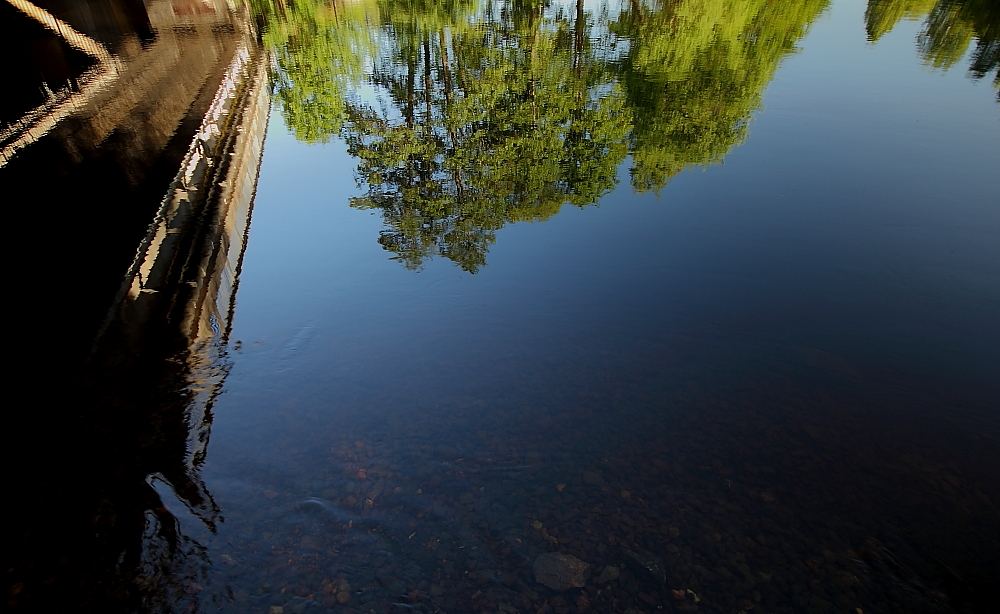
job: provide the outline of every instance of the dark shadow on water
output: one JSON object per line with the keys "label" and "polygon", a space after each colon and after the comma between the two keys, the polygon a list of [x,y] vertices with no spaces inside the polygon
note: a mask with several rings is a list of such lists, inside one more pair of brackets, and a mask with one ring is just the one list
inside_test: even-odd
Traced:
{"label": "dark shadow on water", "polygon": [[[195,519],[211,535],[223,517],[199,476],[212,423],[212,406],[228,370],[225,349],[269,105],[263,64],[245,16],[221,3],[200,3],[192,14],[181,2],[26,3],[6,26],[25,27],[28,34],[3,41],[47,68],[39,73],[26,68],[11,85],[22,92],[43,83],[49,97],[5,106],[1,176],[5,193],[23,197],[12,209],[13,227],[33,232],[35,244],[23,243],[15,279],[28,299],[15,308],[23,325],[12,340],[25,351],[13,374],[33,399],[8,418],[6,444],[13,473],[8,492],[16,493],[4,555],[5,603],[11,611],[181,611],[192,604],[210,566],[203,545],[180,529],[179,510]],[[60,53],[70,73],[51,72]],[[65,92],[54,86],[69,74]]]}

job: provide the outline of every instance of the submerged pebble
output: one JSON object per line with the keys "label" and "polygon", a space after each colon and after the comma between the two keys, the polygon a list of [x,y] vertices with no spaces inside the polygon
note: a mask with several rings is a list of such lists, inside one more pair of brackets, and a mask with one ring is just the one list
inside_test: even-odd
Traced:
{"label": "submerged pebble", "polygon": [[589,564],[569,554],[557,553],[547,553],[539,556],[534,562],[533,569],[536,581],[551,589],[558,591],[564,591],[570,588],[585,586],[590,568]]}
{"label": "submerged pebble", "polygon": [[620,569],[616,566],[610,565],[605,567],[598,577],[596,581],[599,584],[606,584],[619,578],[620,574]]}
{"label": "submerged pebble", "polygon": [[666,570],[662,559],[648,552],[642,551],[634,551],[627,549],[623,549],[623,555],[629,567],[657,584],[661,585],[666,582]]}

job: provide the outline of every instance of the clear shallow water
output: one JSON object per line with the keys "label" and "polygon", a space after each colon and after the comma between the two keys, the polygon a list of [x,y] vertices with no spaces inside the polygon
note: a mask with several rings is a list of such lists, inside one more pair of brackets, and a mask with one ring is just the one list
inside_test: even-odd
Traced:
{"label": "clear shallow water", "polygon": [[[905,6],[845,1],[780,5],[698,2],[630,10],[566,7],[450,7],[335,5],[343,11],[260,9],[263,41],[277,49],[274,98],[231,328],[217,360],[226,376],[201,423],[202,444],[183,479],[146,469],[137,561],[141,609],[252,612],[389,611],[500,612],[988,612],[995,609],[1000,494],[997,368],[1000,314],[1000,127],[992,76],[969,78],[975,45],[959,50],[949,70],[926,66],[936,47],[922,38],[924,7],[885,33],[877,16]],[[592,566],[586,586],[558,592],[537,583],[531,564],[544,552],[569,553]],[[649,553],[662,561],[666,579],[645,573],[627,552]],[[183,372],[164,387],[196,387]]]}
{"label": "clear shallow water", "polygon": [[[969,608],[996,572],[996,356],[998,291],[997,113],[989,85],[929,70],[913,54],[918,25],[905,22],[875,45],[866,41],[860,2],[833,4],[774,76],[744,142],[722,140],[725,163],[681,173],[655,194],[634,181],[637,153],[618,164],[615,186],[591,208],[564,207],[543,222],[506,224],[475,268],[440,243],[418,256],[398,248],[400,238],[419,242],[401,219],[459,229],[477,213],[435,217],[405,195],[388,205],[392,241],[376,241],[386,216],[345,207],[354,198],[372,198],[342,140],[308,146],[284,132],[280,105],[272,117],[232,338],[241,342],[217,412],[203,476],[228,518],[215,543],[208,593],[219,600],[222,586],[237,587],[228,608],[464,611],[834,611],[930,611]],[[592,583],[561,595],[536,584],[529,565],[544,551],[565,551],[593,565]],[[660,555],[668,572],[665,586],[628,567],[624,548]],[[403,179],[378,185],[384,195],[410,180],[420,189],[420,169]],[[614,582],[594,582],[607,565],[626,568]]]}

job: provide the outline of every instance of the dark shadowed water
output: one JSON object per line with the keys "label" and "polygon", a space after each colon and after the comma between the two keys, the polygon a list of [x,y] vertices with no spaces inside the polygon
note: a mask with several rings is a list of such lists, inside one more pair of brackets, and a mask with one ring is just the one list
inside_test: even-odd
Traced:
{"label": "dark shadowed water", "polygon": [[[16,377],[35,396],[10,424],[11,487],[19,496],[4,559],[6,606],[14,611],[314,613],[932,613],[998,611],[1000,567],[1000,11],[988,0],[688,0],[622,3],[360,1],[79,3],[37,4],[104,48],[106,57],[12,0],[2,14],[10,46],[34,58],[5,102],[2,181],[31,195],[13,205],[19,229],[59,227],[31,235],[39,255],[18,273],[40,304],[14,338],[26,364]],[[41,121],[67,97],[85,95],[43,132]],[[552,552],[563,583],[542,580]],[[116,16],[102,31],[94,15]]]}

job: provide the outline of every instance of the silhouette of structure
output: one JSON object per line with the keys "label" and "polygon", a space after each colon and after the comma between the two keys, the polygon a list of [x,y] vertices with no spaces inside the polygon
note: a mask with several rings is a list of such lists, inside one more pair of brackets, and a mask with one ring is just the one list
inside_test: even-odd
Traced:
{"label": "silhouette of structure", "polygon": [[0,179],[4,193],[20,195],[14,210],[15,228],[46,230],[37,253],[23,253],[17,279],[36,302],[36,313],[21,312],[26,325],[15,341],[25,349],[17,376],[44,411],[18,413],[9,431],[29,457],[15,452],[12,488],[21,500],[5,554],[4,577],[11,611],[58,611],[65,608],[108,611],[171,611],[189,606],[209,565],[202,546],[183,534],[160,494],[168,491],[212,532],[222,518],[198,475],[211,427],[211,406],[227,372],[224,353],[270,105],[266,63],[247,13],[221,1],[159,0],[146,6],[133,0],[36,3],[8,0],[3,4],[7,42],[31,59],[14,74],[15,91],[2,108]]}

